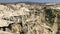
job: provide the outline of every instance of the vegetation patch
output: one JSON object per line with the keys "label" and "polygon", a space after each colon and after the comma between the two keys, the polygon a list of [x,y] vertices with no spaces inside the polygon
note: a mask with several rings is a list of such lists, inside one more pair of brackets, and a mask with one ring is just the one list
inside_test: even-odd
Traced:
{"label": "vegetation patch", "polygon": [[44,7],[45,15],[45,19],[48,23],[53,24],[54,22],[55,15],[53,13],[51,8]]}

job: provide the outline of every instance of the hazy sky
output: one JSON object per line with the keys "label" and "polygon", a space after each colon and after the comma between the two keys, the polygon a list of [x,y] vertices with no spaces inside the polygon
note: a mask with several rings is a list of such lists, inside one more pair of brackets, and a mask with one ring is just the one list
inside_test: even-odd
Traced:
{"label": "hazy sky", "polygon": [[0,4],[2,2],[28,2],[26,1],[33,2],[41,2],[39,3],[44,2],[53,2],[60,3],[60,0],[0,0]]}

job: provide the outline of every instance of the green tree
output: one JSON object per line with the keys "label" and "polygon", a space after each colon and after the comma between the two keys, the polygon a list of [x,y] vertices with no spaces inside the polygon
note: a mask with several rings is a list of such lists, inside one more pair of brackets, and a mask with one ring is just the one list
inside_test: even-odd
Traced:
{"label": "green tree", "polygon": [[44,6],[45,16],[45,20],[49,23],[53,24],[54,22],[54,18],[55,16],[52,11],[53,9],[45,7]]}

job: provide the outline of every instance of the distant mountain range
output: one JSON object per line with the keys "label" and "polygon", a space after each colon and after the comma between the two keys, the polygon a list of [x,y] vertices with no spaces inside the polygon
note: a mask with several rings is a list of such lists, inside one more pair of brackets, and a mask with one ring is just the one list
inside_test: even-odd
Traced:
{"label": "distant mountain range", "polygon": [[36,2],[35,0],[35,2],[31,1],[14,1],[2,2],[0,0],[0,4],[11,4],[22,3],[34,4],[46,5],[60,5],[60,3],[48,2],[43,2],[45,3],[40,2]]}

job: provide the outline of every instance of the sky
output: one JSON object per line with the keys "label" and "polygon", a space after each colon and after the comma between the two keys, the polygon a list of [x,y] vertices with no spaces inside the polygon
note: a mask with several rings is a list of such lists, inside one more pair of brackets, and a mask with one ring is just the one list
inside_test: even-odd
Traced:
{"label": "sky", "polygon": [[41,3],[48,2],[60,3],[60,0],[0,0],[0,3],[4,3],[5,1],[5,3],[10,2],[37,2]]}

